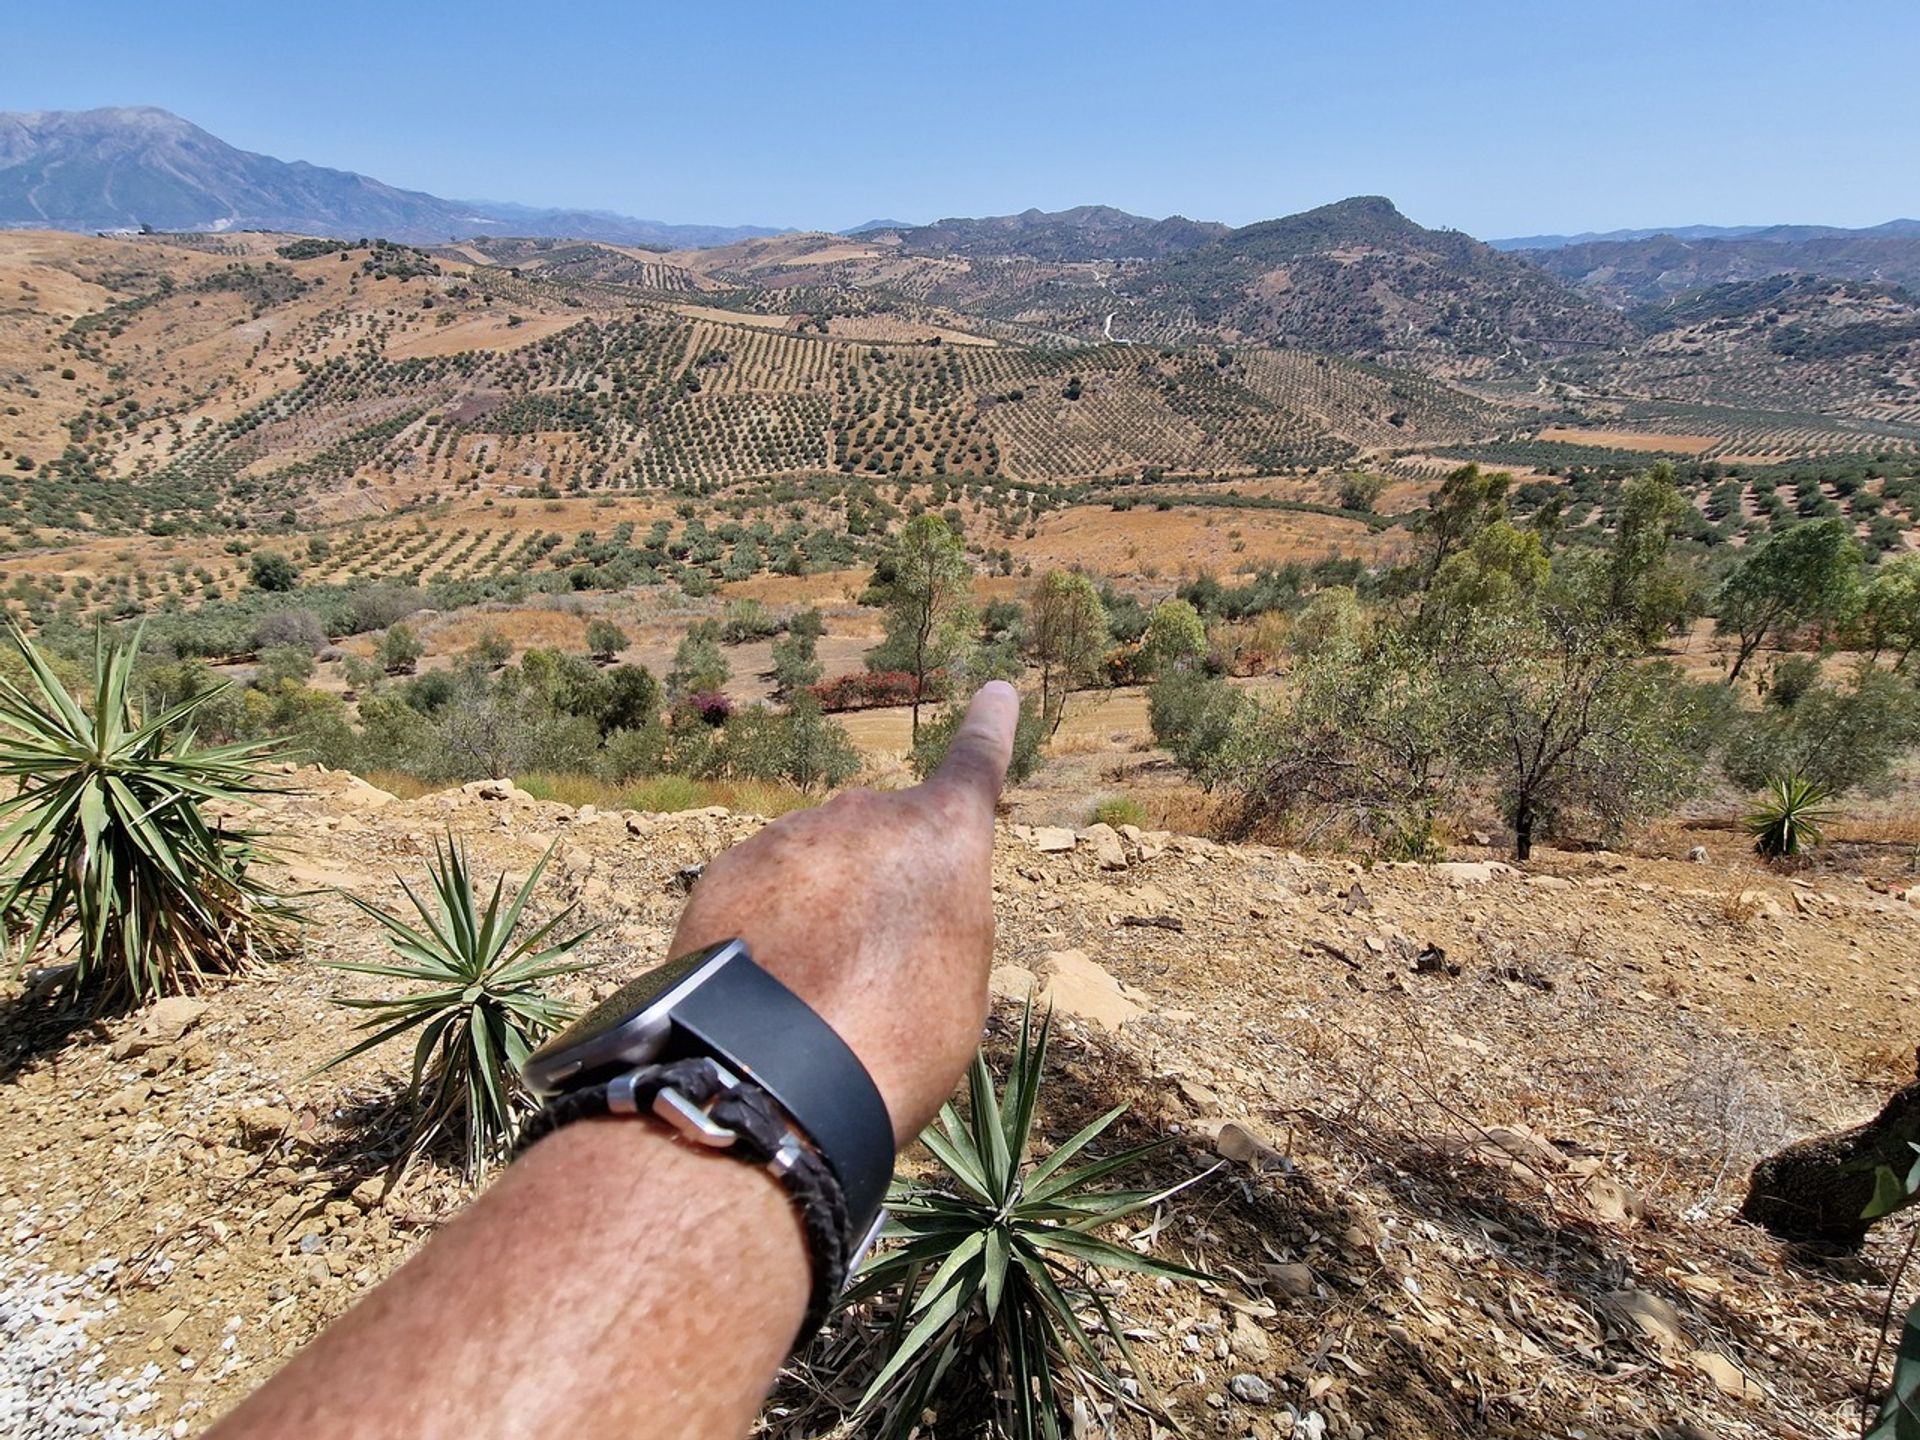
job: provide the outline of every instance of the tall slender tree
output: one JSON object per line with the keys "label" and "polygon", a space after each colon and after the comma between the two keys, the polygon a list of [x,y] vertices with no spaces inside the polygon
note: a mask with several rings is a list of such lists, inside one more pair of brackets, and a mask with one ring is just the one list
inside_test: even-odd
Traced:
{"label": "tall slender tree", "polygon": [[1056,569],[1046,572],[1030,596],[1029,638],[1032,657],[1041,672],[1041,711],[1048,725],[1049,736],[1059,730],[1071,692],[1098,677],[1108,635],[1107,615],[1097,590],[1086,576]]}
{"label": "tall slender tree", "polygon": [[972,572],[957,537],[940,516],[923,513],[908,520],[895,544],[878,566],[868,594],[885,611],[885,639],[867,655],[870,669],[904,671],[913,677],[912,734],[918,739],[922,698],[930,676],[962,659],[969,643],[973,617],[970,596]]}

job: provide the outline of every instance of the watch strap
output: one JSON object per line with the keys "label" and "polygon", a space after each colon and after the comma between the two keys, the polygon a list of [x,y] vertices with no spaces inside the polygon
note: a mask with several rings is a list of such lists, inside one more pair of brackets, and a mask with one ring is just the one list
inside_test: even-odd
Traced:
{"label": "watch strap", "polygon": [[764,1090],[833,1168],[843,1188],[854,1225],[864,1230],[879,1215],[895,1167],[895,1137],[890,1113],[870,1073],[852,1049],[822,1016],[752,957],[743,941],[735,940],[734,952],[720,970],[671,1005],[674,1034],[660,1060],[689,1049],[718,1058],[722,1064]]}
{"label": "watch strap", "polygon": [[686,1128],[679,1118],[689,1104],[704,1116],[699,1139],[733,1157],[768,1169],[786,1189],[802,1220],[811,1262],[811,1290],[806,1315],[793,1347],[797,1351],[820,1328],[843,1290],[860,1237],[851,1234],[847,1197],[838,1177],[819,1152],[803,1141],[775,1101],[759,1086],[732,1075],[711,1058],[697,1057],[636,1068],[605,1082],[566,1092],[547,1101],[521,1128],[513,1151],[516,1157],[545,1135],[576,1121],[606,1116],[658,1114],[662,1094],[671,1097],[666,1115],[677,1130]]}

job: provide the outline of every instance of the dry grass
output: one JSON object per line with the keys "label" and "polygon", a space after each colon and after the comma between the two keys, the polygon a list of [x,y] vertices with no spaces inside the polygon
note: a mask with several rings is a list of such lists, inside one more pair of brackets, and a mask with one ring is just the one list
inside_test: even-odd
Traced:
{"label": "dry grass", "polygon": [[753,598],[770,605],[825,606],[854,603],[871,578],[871,569],[848,569],[819,572],[797,577],[764,572],[745,581],[730,582],[722,588],[727,598]]}
{"label": "dry grass", "polygon": [[1825,827],[1826,838],[1832,842],[1903,846],[1920,848],[1920,815],[1907,814],[1842,818]]}
{"label": "dry grass", "polygon": [[694,304],[675,304],[666,308],[690,319],[710,321],[717,324],[765,329],[785,329],[788,318],[785,314],[769,315],[729,310]]}
{"label": "dry grass", "polygon": [[540,605],[526,608],[477,610],[459,613],[434,623],[426,638],[435,655],[452,655],[476,642],[488,631],[496,632],[519,652],[529,648],[552,648],[575,652],[583,651],[588,616]]}
{"label": "dry grass", "polygon": [[1728,925],[1741,930],[1751,929],[1760,916],[1764,907],[1764,899],[1758,892],[1751,890],[1727,891],[1722,897],[1717,909],[1720,916]]}
{"label": "dry grass", "polygon": [[[1384,554],[1392,542],[1370,531],[1364,522],[1304,512],[1174,507],[1166,512],[1140,506],[1126,511],[1079,506],[1047,513],[1033,538],[1007,541],[1017,560],[1029,562],[1036,573],[1048,568],[1078,565],[1109,576],[1138,573],[1142,557],[1149,557],[1159,575],[1246,572],[1292,560],[1314,560],[1336,552],[1371,560]],[[1225,538],[1229,527],[1242,532],[1238,541]]]}
{"label": "dry grass", "polygon": [[1218,799],[1196,786],[1180,785],[1157,789],[1145,795],[1143,801],[1149,820],[1148,828],[1205,836],[1216,834],[1220,820]]}
{"label": "dry grass", "polygon": [[536,342],[582,322],[585,317],[577,313],[523,319],[516,326],[505,316],[482,316],[395,341],[387,352],[397,358],[416,358],[447,355],[470,351],[508,352]]}
{"label": "dry grass", "polygon": [[1545,441],[1594,446],[1633,452],[1668,452],[1690,455],[1702,453],[1721,441],[1716,437],[1687,434],[1569,427],[1549,427],[1541,431],[1538,438]]}

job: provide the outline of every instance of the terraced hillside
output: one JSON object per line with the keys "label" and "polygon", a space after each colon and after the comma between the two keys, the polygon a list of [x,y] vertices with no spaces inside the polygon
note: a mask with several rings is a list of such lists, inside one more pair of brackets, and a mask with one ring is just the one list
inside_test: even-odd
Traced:
{"label": "terraced hillside", "polygon": [[[1665,455],[1762,468],[1832,458],[1871,463],[1920,455],[1920,310],[1895,288],[1786,278],[1720,288],[1629,316],[1601,311],[1479,243],[1414,227],[1384,202],[1358,202],[1193,243],[1157,261],[912,254],[897,235],[776,237],[679,254],[569,241],[493,240],[439,248],[259,235],[98,237],[21,233],[0,237],[0,540],[14,547],[84,533],[309,530],[463,497],[469,504],[619,493],[700,495],[780,481],[971,482],[1044,488],[1143,475],[1203,481],[1317,472],[1361,462],[1420,479],[1463,457],[1562,473]],[[1517,265],[1524,277],[1494,306],[1485,292]],[[1266,343],[1291,330],[1316,341],[1310,349]],[[1579,332],[1646,338],[1576,345]],[[1420,364],[1387,365],[1365,357],[1382,350]]]}
{"label": "terraced hillside", "polygon": [[748,478],[832,474],[901,479],[971,476],[1050,484],[1153,469],[1212,477],[1334,464],[1372,446],[1457,443],[1496,432],[1502,421],[1490,404],[1432,379],[1330,356],[1263,350],[1017,345],[920,325],[911,309],[880,316],[911,340],[848,336],[849,317],[731,309],[708,277],[636,250],[536,243],[478,249],[508,264],[384,244],[240,236],[211,254],[198,236],[182,244],[21,234],[0,241],[0,466],[0,524],[19,538],[51,531],[190,530],[339,519],[462,489],[501,495],[712,487]]}

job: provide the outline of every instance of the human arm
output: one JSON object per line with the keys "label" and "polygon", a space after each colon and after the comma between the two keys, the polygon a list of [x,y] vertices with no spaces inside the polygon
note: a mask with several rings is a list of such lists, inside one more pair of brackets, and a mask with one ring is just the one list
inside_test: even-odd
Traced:
{"label": "human arm", "polygon": [[[602,1119],[568,1126],[536,1145],[479,1200],[218,1427],[217,1440],[318,1435],[353,1437],[734,1437],[745,1434],[804,1314],[810,1271],[800,1224],[785,1194],[766,1173],[682,1143],[649,1121]],[[898,1144],[914,1138],[948,1095],[979,1042],[992,947],[991,856],[994,805],[1011,748],[1018,698],[999,682],[980,691],[938,775],[913,790],[883,795],[858,790],[776,822],[710,864],[680,920],[672,954],[740,935],[760,962],[829,1022],[866,1065],[886,1102]]]}

